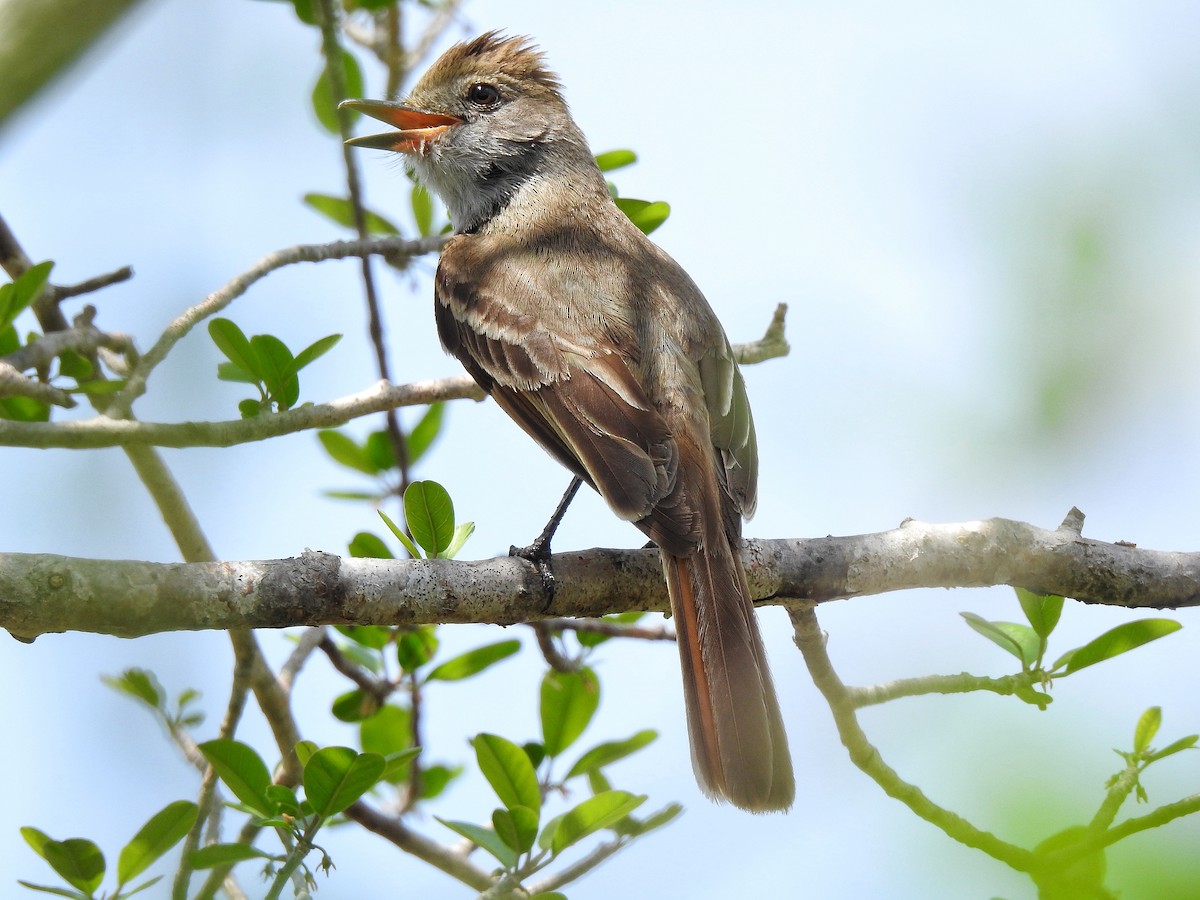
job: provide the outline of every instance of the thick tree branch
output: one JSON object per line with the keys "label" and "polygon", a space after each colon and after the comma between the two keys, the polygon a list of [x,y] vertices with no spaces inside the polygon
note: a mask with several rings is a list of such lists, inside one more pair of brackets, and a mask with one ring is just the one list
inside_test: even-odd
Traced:
{"label": "thick tree branch", "polygon": [[[286,560],[177,564],[78,559],[46,554],[0,554],[0,626],[25,641],[44,633],[70,630],[132,636],[166,631],[332,624],[515,623],[562,616],[595,616],[636,609],[666,609],[666,596],[656,551],[596,549],[553,556],[559,589],[548,605],[538,572],[524,560],[509,557],[476,561],[351,559],[314,551]],[[1173,608],[1200,604],[1200,553],[1161,552],[1082,538],[1071,526],[1050,531],[1004,518],[956,524],[905,523],[894,531],[846,537],[748,541],[743,553],[753,595],[766,603],[800,599],[821,601],[923,587],[976,587],[1007,584],[1090,602],[1137,608]]]}

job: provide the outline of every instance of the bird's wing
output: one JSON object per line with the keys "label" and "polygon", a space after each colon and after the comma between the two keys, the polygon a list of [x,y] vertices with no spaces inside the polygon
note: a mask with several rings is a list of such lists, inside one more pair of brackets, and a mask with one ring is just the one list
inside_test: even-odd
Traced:
{"label": "bird's wing", "polygon": [[702,386],[709,419],[712,442],[720,453],[724,468],[726,490],[735,502],[742,516],[748,519],[752,517],[756,507],[758,455],[754,424],[743,378],[727,339],[722,336],[720,343],[707,349],[698,361]]}
{"label": "bird's wing", "polygon": [[699,517],[676,486],[678,449],[670,429],[605,331],[580,321],[571,333],[560,321],[550,327],[537,312],[554,307],[554,294],[568,288],[556,282],[554,270],[483,259],[478,248],[456,239],[443,250],[435,286],[437,327],[445,348],[463,362],[474,378],[525,431],[561,462],[594,486],[618,516],[639,524],[658,543],[683,556],[693,552],[699,540]]}

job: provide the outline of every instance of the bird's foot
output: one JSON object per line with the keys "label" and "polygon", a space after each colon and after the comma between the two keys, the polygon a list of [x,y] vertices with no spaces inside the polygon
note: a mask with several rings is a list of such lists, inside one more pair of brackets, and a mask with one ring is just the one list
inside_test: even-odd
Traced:
{"label": "bird's foot", "polygon": [[548,609],[554,598],[557,588],[557,583],[554,576],[549,536],[544,532],[530,544],[524,547],[510,546],[509,557],[519,557],[533,564],[537,570],[541,580],[543,592],[546,599],[544,607]]}

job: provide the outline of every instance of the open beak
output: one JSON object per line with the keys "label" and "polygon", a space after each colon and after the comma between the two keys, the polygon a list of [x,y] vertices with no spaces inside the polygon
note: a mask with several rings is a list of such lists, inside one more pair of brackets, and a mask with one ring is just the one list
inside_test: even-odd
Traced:
{"label": "open beak", "polygon": [[346,143],[354,146],[420,155],[424,152],[426,146],[438,140],[447,130],[463,121],[457,117],[418,110],[394,102],[358,99],[342,101],[341,107],[355,110],[396,127],[399,131],[351,138]]}

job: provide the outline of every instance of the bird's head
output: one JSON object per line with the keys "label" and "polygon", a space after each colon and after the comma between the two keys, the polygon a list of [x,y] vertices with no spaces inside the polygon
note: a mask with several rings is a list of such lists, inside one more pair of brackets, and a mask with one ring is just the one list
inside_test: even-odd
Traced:
{"label": "bird's head", "polygon": [[545,66],[541,53],[525,37],[506,37],[490,31],[473,40],[453,46],[434,63],[403,102],[350,99],[342,104],[397,127],[398,131],[349,139],[351,145],[405,153],[418,179],[443,199],[458,230],[468,230],[479,225],[501,209],[524,182],[561,164],[578,165],[580,159],[591,159],[586,143],[570,116],[556,75]]}

